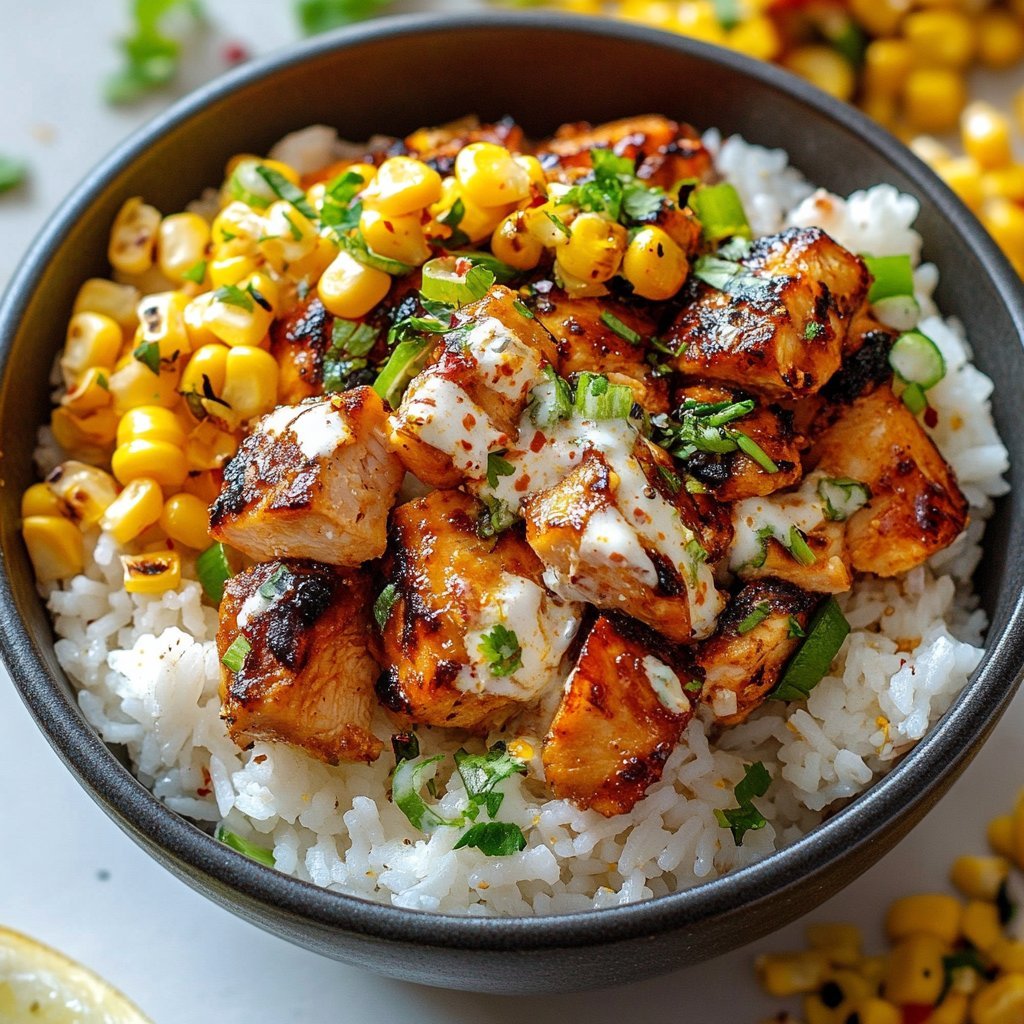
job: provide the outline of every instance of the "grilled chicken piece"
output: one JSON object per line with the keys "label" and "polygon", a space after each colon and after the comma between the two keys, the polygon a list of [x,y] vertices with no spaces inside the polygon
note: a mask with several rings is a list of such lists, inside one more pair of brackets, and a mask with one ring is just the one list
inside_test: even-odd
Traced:
{"label": "grilled chicken piece", "polygon": [[435,167],[442,174],[453,173],[455,159],[460,149],[474,142],[492,142],[503,146],[514,152],[525,152],[523,130],[510,118],[504,118],[496,122],[483,124],[474,116],[468,116],[439,127],[419,129],[404,139],[405,149],[411,154]]}
{"label": "grilled chicken piece", "polygon": [[835,594],[850,591],[853,582],[850,554],[846,546],[844,524],[839,522],[824,522],[805,534],[804,540],[815,559],[810,565],[800,561],[778,540],[773,538],[765,541],[764,558],[760,565],[745,565],[738,569],[738,576],[750,580],[769,577],[784,580],[800,587],[820,593]]}
{"label": "grilled chicken piece", "polygon": [[[709,632],[720,606],[701,531],[704,526],[689,494],[679,486],[669,456],[637,435],[629,448],[589,449],[584,451],[578,465],[553,487],[530,494],[522,502],[527,541],[547,567],[544,576],[547,586],[564,597],[592,603],[601,608],[622,611],[655,628],[674,641],[686,641]],[[729,541],[724,537],[713,546],[724,549]]]}
{"label": "grilled chicken piece", "polygon": [[777,683],[783,669],[799,645],[801,635],[792,628],[794,623],[804,632],[811,616],[821,599],[819,594],[811,593],[783,580],[768,578],[746,584],[731,601],[719,620],[716,634],[694,647],[695,658],[705,674],[701,698],[714,712],[718,721],[725,725],[738,724],[763,703]]}
{"label": "grilled chicken piece", "polygon": [[566,683],[564,696],[545,740],[542,756],[546,779],[556,795],[609,817],[629,811],[661,776],[665,763],[692,714],[692,703],[700,686],[700,672],[686,649],[669,643],[625,616],[603,615],[598,618],[583,645],[578,661]]}
{"label": "grilled chicken piece", "polygon": [[667,381],[655,375],[645,356],[645,349],[626,340],[610,328],[602,319],[602,313],[609,312],[638,333],[645,342],[657,333],[655,321],[646,310],[611,301],[590,299],[570,299],[563,292],[553,290],[549,294],[539,296],[534,309],[535,316],[553,336],[557,347],[557,370],[563,376],[585,371],[606,374],[614,383],[629,383],[639,404],[652,413],[667,412],[669,407]]}
{"label": "grilled chicken piece", "polygon": [[386,415],[383,402],[370,387],[362,388],[281,408],[261,418],[225,469],[222,489],[211,508],[211,535],[260,561],[278,557],[313,559],[335,565],[357,565],[384,554],[387,514],[393,505],[404,473],[400,460],[386,448]]}
{"label": "grilled chicken piece", "polygon": [[641,115],[595,126],[583,122],[561,126],[553,137],[538,146],[537,153],[552,178],[570,179],[581,169],[589,170],[591,166],[589,151],[596,148],[610,148],[618,155],[630,157],[637,162],[637,177],[669,190],[682,179],[709,180],[713,171],[711,156],[692,127],[668,119],[659,115]]}
{"label": "grilled chicken piece", "polygon": [[478,528],[485,506],[461,491],[439,491],[401,506],[392,513],[386,574],[395,599],[381,633],[387,669],[377,683],[377,695],[386,708],[412,722],[445,727],[458,727],[484,732],[561,684],[560,662],[578,627],[581,610],[575,603],[558,601],[545,590],[541,581],[542,566],[516,529],[507,530],[495,537],[481,538]]}
{"label": "grilled chicken piece", "polygon": [[221,659],[240,636],[250,645],[237,672],[222,665],[222,715],[232,738],[243,750],[257,740],[279,741],[299,746],[323,762],[374,761],[381,751],[381,741],[369,731],[374,705],[373,685],[380,668],[371,653],[370,609],[373,599],[368,574],[359,571],[343,574],[323,564],[297,561],[273,561],[257,565],[231,578],[226,585],[216,642]]}
{"label": "grilled chicken piece", "polygon": [[488,453],[509,448],[518,441],[518,420],[528,404],[532,388],[543,379],[543,367],[554,362],[555,352],[551,337],[535,320],[523,315],[515,306],[516,295],[508,289],[497,285],[480,301],[465,306],[457,316],[463,328],[447,336],[437,359],[410,383],[391,422],[391,444],[409,471],[425,483],[437,487],[453,487],[466,480],[480,480],[486,476]]}
{"label": "grilled chicken piece", "polygon": [[871,277],[862,261],[816,228],[792,228],[780,234],[756,240],[723,291],[702,282],[693,287],[694,300],[681,311],[669,333],[669,345],[679,353],[674,364],[683,374],[736,385],[772,396],[804,396],[819,391],[840,367],[850,319],[865,298]]}
{"label": "grilled chicken piece", "polygon": [[913,415],[885,383],[847,405],[825,409],[806,464],[833,477],[845,477],[865,483],[871,490],[871,501],[846,521],[845,540],[854,569],[892,577],[924,562],[928,557],[950,545],[968,523],[968,502],[958,487],[955,475]]}

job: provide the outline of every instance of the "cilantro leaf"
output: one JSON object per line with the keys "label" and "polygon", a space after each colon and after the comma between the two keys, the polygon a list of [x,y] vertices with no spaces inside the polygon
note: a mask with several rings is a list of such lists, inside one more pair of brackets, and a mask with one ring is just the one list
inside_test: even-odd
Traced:
{"label": "cilantro leaf", "polygon": [[731,829],[736,846],[742,845],[743,838],[747,831],[758,830],[766,825],[767,821],[763,815],[752,803],[753,798],[764,796],[771,783],[771,776],[761,761],[746,766],[744,777],[735,787],[734,794],[738,806],[734,808],[716,809],[714,813],[720,826]]}
{"label": "cilantro leaf", "polygon": [[25,180],[27,173],[26,165],[20,161],[0,155],[0,194],[15,188]]}
{"label": "cilantro leaf", "polygon": [[225,285],[215,289],[212,300],[240,308],[248,312],[252,312],[254,308],[254,295],[240,288],[236,285]]}
{"label": "cilantro leaf", "polygon": [[295,6],[295,12],[302,31],[307,35],[314,35],[347,25],[370,17],[390,4],[391,0],[298,0]]}
{"label": "cilantro leaf", "polygon": [[454,849],[470,847],[479,849],[485,856],[509,856],[524,850],[527,844],[524,834],[518,825],[505,822],[490,821],[473,824],[455,844]]}
{"label": "cilantro leaf", "polygon": [[481,636],[478,645],[478,650],[484,657],[488,663],[490,671],[494,676],[506,676],[512,674],[522,666],[522,649],[515,631],[508,629],[499,623],[495,625],[491,631]]}
{"label": "cilantro leaf", "polygon": [[486,478],[489,486],[493,489],[498,488],[498,477],[515,475],[515,467],[502,457],[506,452],[502,451],[488,453],[487,460]]}
{"label": "cilantro leaf", "polygon": [[525,774],[527,770],[526,762],[509,754],[505,744],[499,741],[492,746],[485,755],[472,755],[461,749],[454,754],[456,766],[471,801],[485,805],[491,818],[495,817],[503,798],[503,794],[494,790],[498,783],[516,774]]}
{"label": "cilantro leaf", "polygon": [[382,590],[376,599],[373,606],[373,615],[379,627],[383,630],[390,617],[392,609],[398,597],[397,586],[393,583],[388,583]]}
{"label": "cilantro leaf", "polygon": [[160,358],[159,343],[155,341],[141,343],[133,352],[133,357],[138,361],[142,363],[155,375],[159,375],[160,371]]}
{"label": "cilantro leaf", "polygon": [[479,495],[485,506],[477,522],[477,532],[478,536],[485,539],[499,534],[513,525],[518,517],[506,500],[495,497],[491,495]]}
{"label": "cilantro leaf", "polygon": [[193,283],[201,285],[205,278],[207,267],[207,260],[201,259],[186,270],[183,274],[184,279]]}

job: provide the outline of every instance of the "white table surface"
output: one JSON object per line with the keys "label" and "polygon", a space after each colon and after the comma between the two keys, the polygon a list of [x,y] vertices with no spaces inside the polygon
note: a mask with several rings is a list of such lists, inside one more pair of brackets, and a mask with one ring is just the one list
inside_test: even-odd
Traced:
{"label": "white table surface", "polygon": [[[117,829],[64,769],[29,717],[4,672],[0,668],[0,809],[4,823],[0,845],[0,923],[27,932],[93,967],[136,1001],[158,1024],[385,1021],[544,1024],[582,1018],[596,1024],[668,1019],[693,1024],[744,1024],[770,1015],[779,1005],[758,994],[751,964],[757,952],[800,947],[802,922],[721,959],[654,980],[593,993],[554,997],[507,998],[446,992],[393,981],[322,958],[266,934],[213,905],[170,876]],[[116,64],[112,43],[123,29],[127,0],[2,0],[4,58],[0,63],[0,153],[27,157],[32,166],[31,184],[0,198],[0,286],[8,279],[37,229],[74,182],[128,132],[164,106],[171,93],[122,110],[104,106],[99,95],[100,76]],[[944,886],[948,865],[957,853],[982,850],[987,819],[1005,811],[1024,778],[1024,695],[1019,696],[980,756],[932,814],[893,853],[813,915],[818,920],[849,920],[862,924],[877,949],[879,917],[888,900],[905,892]],[[181,90],[220,67],[219,41],[238,40],[258,54],[296,38],[290,0],[259,4],[242,0],[205,0],[216,30],[186,69]]]}

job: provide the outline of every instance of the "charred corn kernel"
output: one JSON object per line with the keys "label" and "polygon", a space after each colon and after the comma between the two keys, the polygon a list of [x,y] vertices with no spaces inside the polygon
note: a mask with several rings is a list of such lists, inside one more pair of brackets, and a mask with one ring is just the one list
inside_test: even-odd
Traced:
{"label": "charred corn kernel", "polygon": [[776,59],[782,50],[782,40],[778,29],[772,19],[764,15],[756,15],[742,21],[728,33],[725,41],[727,46],[754,58],[769,61]]}
{"label": "charred corn kernel", "polygon": [[[274,317],[274,304],[257,284],[265,276],[256,274],[235,286],[233,292],[217,290],[205,311],[203,322],[216,338],[230,346],[240,345],[249,346],[259,345],[266,336]],[[252,292],[246,289],[252,284]]]}
{"label": "charred corn kernel", "polygon": [[213,300],[213,292],[204,292],[190,301],[183,313],[183,319],[189,339],[191,351],[197,349],[205,344],[218,343],[218,339],[206,325],[205,320],[209,308]]}
{"label": "charred corn kernel", "polygon": [[901,1009],[887,1001],[876,997],[870,997],[858,1003],[855,1012],[855,1019],[861,1024],[903,1024],[903,1015]]}
{"label": "charred corn kernel", "polygon": [[970,999],[967,994],[952,991],[947,993],[940,1004],[933,1009],[927,1019],[928,1024],[964,1024],[968,1019]]}
{"label": "charred corn kernel", "polygon": [[314,249],[305,258],[290,263],[284,271],[287,277],[294,281],[300,281],[304,280],[309,284],[316,282],[337,255],[339,251],[339,245],[332,239],[324,236],[320,236]]}
{"label": "charred corn kernel", "polygon": [[964,895],[972,899],[994,901],[997,897],[1000,888],[1008,877],[1010,865],[1006,859],[1000,856],[961,856],[956,859],[951,870],[951,881]]}
{"label": "charred corn kernel", "polygon": [[58,444],[68,452],[88,462],[102,462],[109,452],[115,436],[118,418],[113,409],[105,407],[78,415],[63,407],[55,408],[51,416],[51,429]]}
{"label": "charred corn kernel", "polygon": [[229,459],[233,457],[238,447],[238,439],[236,435],[221,428],[208,419],[200,423],[188,436],[184,449],[189,471],[199,473],[223,467]]}
{"label": "charred corn kernel", "polygon": [[981,215],[982,222],[1015,266],[1024,266],[1024,208],[1007,200],[993,199],[985,203]]}
{"label": "charred corn kernel", "polygon": [[126,200],[116,217],[111,232],[108,248],[108,260],[114,269],[125,274],[136,275],[146,272],[153,266],[155,249],[159,227],[162,219],[160,212],[153,207],[146,204],[138,196]]}
{"label": "charred corn kernel", "polygon": [[391,277],[387,273],[361,264],[346,251],[342,250],[322,274],[317,286],[318,295],[325,308],[334,315],[348,319],[356,319],[366,314],[385,298],[391,286]]}
{"label": "charred corn kernel", "polygon": [[207,509],[220,493],[220,483],[219,474],[209,471],[200,471],[190,470],[189,474],[182,486],[182,492],[197,497]]}
{"label": "charred corn kernel", "polygon": [[938,999],[944,984],[943,956],[948,955],[950,946],[934,935],[922,931],[905,937],[896,943],[890,952],[884,983],[884,995],[887,1000],[902,1005],[910,1003],[923,1004],[934,1004]]}
{"label": "charred corn kernel", "polygon": [[707,0],[684,0],[678,7],[674,24],[670,27],[684,35],[707,42],[724,45],[726,35],[712,3]]}
{"label": "charred corn kernel", "polygon": [[[474,243],[479,242],[490,236],[504,217],[512,212],[512,205],[489,208],[482,207],[467,196],[453,176],[444,179],[441,199],[431,206],[429,211],[435,221],[427,229],[428,235],[447,238],[453,227],[462,232]],[[462,208],[462,215],[457,225],[452,224],[445,226],[437,219],[443,216],[447,217],[458,202]]]}
{"label": "charred corn kernel", "polygon": [[1024,941],[1010,939],[1002,936],[988,951],[989,958],[1004,972],[1024,974]]}
{"label": "charred corn kernel", "polygon": [[966,106],[961,119],[961,135],[964,148],[968,155],[974,158],[982,168],[989,169],[1006,167],[1012,163],[1012,152],[1009,120],[989,103],[977,101]]}
{"label": "charred corn kernel", "polygon": [[983,988],[974,998],[971,1010],[971,1024],[1019,1024],[1024,1018],[1024,975],[1012,973],[1003,975]]}
{"label": "charred corn kernel", "polygon": [[575,218],[570,228],[570,236],[566,244],[557,250],[556,261],[567,273],[582,280],[599,283],[609,280],[619,270],[627,244],[627,232],[621,225],[610,221],[598,214],[587,212]]}
{"label": "charred corn kernel", "polygon": [[821,952],[813,950],[794,954],[772,955],[760,955],[756,961],[756,970],[759,983],[768,994],[781,998],[814,992],[820,988],[830,967],[827,957]]}
{"label": "charred corn kernel", "polygon": [[983,198],[1001,198],[1020,203],[1024,201],[1024,164],[1012,164],[1011,166],[991,170],[982,175],[980,182],[980,190]]}
{"label": "charred corn kernel", "polygon": [[527,761],[532,759],[535,753],[533,745],[528,741],[522,738],[517,738],[509,742],[508,747],[508,752],[512,757]]}
{"label": "charred corn kernel", "polygon": [[530,176],[527,170],[516,162],[509,150],[502,146],[487,142],[476,142],[463,147],[457,155],[455,163],[455,176],[465,197],[480,207],[488,208],[507,205],[528,198],[530,194]]}
{"label": "charred corn kernel", "polygon": [[173,291],[145,296],[138,306],[139,327],[136,336],[136,344],[158,344],[160,358],[165,360],[190,351],[191,344],[184,321],[184,310],[192,300],[185,292]]}
{"label": "charred corn kernel", "polygon": [[160,527],[171,539],[195,550],[203,550],[210,545],[209,530],[209,513],[207,503],[192,494],[182,493],[170,497],[163,505],[159,518]]}
{"label": "charred corn kernel", "polygon": [[684,251],[662,229],[652,226],[638,230],[627,247],[622,265],[622,273],[638,295],[653,300],[665,300],[676,294],[686,279],[689,267]]}
{"label": "charred corn kernel", "polygon": [[539,194],[547,194],[547,179],[542,166],[538,158],[531,155],[515,155],[513,159],[519,166],[525,170],[531,185]]}
{"label": "charred corn kernel", "polygon": [[178,387],[180,373],[175,365],[160,364],[159,373],[155,373],[144,363],[130,355],[123,358],[111,374],[108,381],[115,413],[120,416],[136,406],[157,405],[172,409],[179,402]]}
{"label": "charred corn kernel", "polygon": [[151,478],[139,478],[130,481],[105,511],[99,522],[102,529],[110,532],[118,544],[127,544],[160,519],[164,503],[162,491],[158,483]]}
{"label": "charred corn kernel", "polygon": [[528,232],[545,248],[555,248],[565,245],[570,237],[569,226],[576,212],[573,208],[559,203],[557,196],[553,196],[547,202],[521,211],[524,223]]}
{"label": "charred corn kernel", "polygon": [[903,21],[902,34],[911,47],[915,64],[919,67],[938,67],[961,71],[966,68],[973,58],[976,47],[975,29],[971,19],[962,11],[937,9],[911,12]]}
{"label": "charred corn kernel", "polygon": [[40,515],[25,518],[22,524],[22,535],[38,581],[43,582],[69,578],[81,572],[84,564],[84,550],[82,533],[70,520],[57,516]]}
{"label": "charred corn kernel", "polygon": [[162,440],[137,439],[128,441],[115,449],[111,462],[111,467],[115,477],[124,485],[130,481],[141,478],[152,478],[163,488],[172,489],[179,488],[187,475],[188,467],[184,451],[178,446]]}
{"label": "charred corn kernel", "polygon": [[210,239],[210,226],[204,218],[195,213],[183,212],[164,217],[160,224],[157,237],[157,265],[163,275],[177,284],[185,280],[184,274],[205,258],[207,245]]}
{"label": "charred corn kernel", "polygon": [[783,63],[786,68],[806,79],[822,90],[839,99],[848,100],[852,97],[856,83],[853,69],[849,62],[835,50],[825,45],[812,44],[798,47],[793,50],[784,58]]}
{"label": "charred corn kernel", "polygon": [[264,209],[277,199],[277,192],[260,171],[271,171],[283,176],[291,185],[300,186],[300,177],[293,167],[279,161],[247,154],[243,154],[232,157],[226,168],[226,180],[223,192],[227,197],[240,201],[254,208]]}
{"label": "charred corn kernel", "polygon": [[137,323],[136,311],[138,302],[141,297],[137,289],[131,286],[100,278],[93,278],[86,281],[79,290],[74,303],[73,314],[86,313],[100,314],[113,320],[126,330],[134,330]]}
{"label": "charred corn kernel", "polygon": [[211,226],[211,239],[215,258],[225,258],[241,255],[252,255],[256,254],[258,239],[264,234],[264,224],[263,217],[244,203],[236,201],[230,203],[217,215]]}
{"label": "charred corn kernel", "polygon": [[185,442],[185,432],[177,416],[169,409],[158,406],[139,406],[128,411],[121,419],[118,425],[116,440],[118,447],[134,440],[164,441],[179,447]]}
{"label": "charred corn kernel", "polygon": [[907,4],[901,0],[849,0],[849,10],[858,23],[866,29],[871,36],[888,36],[896,32],[907,9]]}
{"label": "charred corn kernel", "polygon": [[973,210],[980,209],[984,196],[982,170],[974,159],[968,156],[942,159],[933,166],[936,171],[965,204]]}
{"label": "charred corn kernel", "polygon": [[49,486],[43,482],[32,485],[26,489],[22,496],[20,510],[20,514],[23,519],[32,516],[62,516],[64,512],[64,507],[61,501]]}
{"label": "charred corn kernel", "polygon": [[963,907],[955,897],[939,893],[923,893],[900,898],[892,903],[887,913],[885,925],[889,939],[895,942],[909,935],[920,934],[931,935],[946,943],[952,943],[958,938]]}
{"label": "charred corn kernel", "polygon": [[887,966],[887,958],[883,955],[863,957],[859,969],[862,975],[869,983],[874,991],[878,990],[883,982]]}
{"label": "charred corn kernel", "polygon": [[111,404],[112,399],[109,389],[109,370],[105,368],[93,367],[83,373],[72,388],[68,390],[61,400],[61,404],[77,415],[87,414]]}
{"label": "charred corn kernel", "polygon": [[66,334],[65,347],[61,356],[61,367],[65,383],[71,386],[83,372],[92,367],[109,368],[114,366],[123,343],[123,333],[119,324],[111,318],[103,314],[90,312],[81,312],[72,316]]}
{"label": "charred corn kernel", "polygon": [[866,47],[864,55],[864,86],[867,94],[897,95],[903,87],[912,65],[913,57],[910,45],[904,39],[875,39]]}
{"label": "charred corn kernel", "polygon": [[968,902],[963,912],[961,929],[964,937],[978,949],[986,953],[1003,936],[998,907],[992,902],[976,899]]}
{"label": "charred corn kernel", "polygon": [[436,202],[441,198],[442,184],[441,177],[438,172],[421,161],[407,156],[396,156],[385,160],[379,167],[375,176],[363,193],[364,203],[385,214],[396,216],[411,214]]}
{"label": "charred corn kernel", "polygon": [[207,272],[211,287],[215,289],[225,286],[235,285],[258,270],[258,261],[253,255],[240,255],[210,260],[207,267]]}
{"label": "charred corn kernel", "polygon": [[822,985],[819,990],[804,997],[803,1004],[808,1024],[844,1024],[853,1015],[855,1007],[862,1001],[873,996],[870,985],[857,972],[841,970],[833,970],[828,972]]}
{"label": "charred corn kernel", "polygon": [[280,272],[293,262],[305,258],[316,248],[319,235],[313,223],[290,203],[282,200],[272,204],[266,212],[264,234],[258,242],[259,248],[269,264],[276,270]]}
{"label": "charred corn kernel", "polygon": [[954,70],[941,68],[914,68],[908,76],[903,89],[904,109],[906,117],[915,129],[925,131],[944,131],[954,128],[966,100],[966,87],[962,76]]}
{"label": "charred corn kernel", "polygon": [[193,411],[192,401],[200,401],[207,412],[216,414],[217,410],[207,405],[211,401],[210,394],[221,399],[224,389],[228,356],[231,349],[224,345],[216,343],[203,346],[193,353],[182,374],[181,383],[181,392],[185,395],[196,395],[200,398],[187,400],[188,408]]}
{"label": "charred corn kernel", "polygon": [[517,211],[504,219],[495,230],[491,238],[491,249],[494,256],[503,262],[519,270],[530,270],[537,266],[543,254],[544,248],[540,241],[527,229],[527,219],[523,211]]}
{"label": "charred corn kernel", "polygon": [[578,278],[568,272],[556,262],[555,268],[559,285],[571,298],[600,297],[608,294],[608,289],[604,283]]}
{"label": "charred corn kernel", "polygon": [[986,833],[988,842],[995,852],[1007,858],[1012,859],[1014,855],[1013,832],[1013,819],[1011,815],[1004,815],[994,818],[989,822]]}
{"label": "charred corn kernel", "polygon": [[852,925],[844,924],[812,924],[807,927],[807,940],[810,947],[825,954],[831,963],[837,966],[851,966],[859,962],[862,952],[862,935],[860,929]]}
{"label": "charred corn kernel", "polygon": [[1005,10],[990,7],[979,15],[977,21],[977,54],[981,64],[994,69],[1009,68],[1024,56],[1024,31],[1019,20]]}
{"label": "charred corn kernel", "polygon": [[159,593],[178,588],[181,582],[181,566],[179,554],[171,551],[160,551],[145,554],[121,556],[125,591],[130,593],[147,594]]}
{"label": "charred corn kernel", "polygon": [[278,366],[276,359],[268,352],[262,349],[239,345],[228,352],[225,367],[225,381],[221,397],[227,403],[233,421],[240,422],[270,411],[277,404]]}
{"label": "charred corn kernel", "polygon": [[117,487],[115,481],[106,471],[78,461],[67,460],[48,474],[45,482],[73,519],[84,528],[94,525],[117,496]]}
{"label": "charred corn kernel", "polygon": [[364,208],[359,221],[359,228],[370,249],[382,256],[415,266],[420,265],[430,259],[430,249],[427,243],[419,214],[397,215],[386,214],[371,208]]}

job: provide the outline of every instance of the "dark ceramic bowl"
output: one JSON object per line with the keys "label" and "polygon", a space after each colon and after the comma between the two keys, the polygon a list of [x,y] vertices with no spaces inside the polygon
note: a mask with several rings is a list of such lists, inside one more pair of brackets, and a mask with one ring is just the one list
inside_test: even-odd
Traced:
{"label": "dark ceramic bowl", "polygon": [[[1020,591],[1024,521],[1020,498],[1024,444],[1014,408],[1024,387],[1021,335],[1024,322],[1021,283],[976,221],[931,172],[887,133],[794,77],[716,48],[625,24],[541,14],[395,19],[320,38],[242,68],[192,95],[123,144],[77,188],[30,251],[0,308],[3,372],[0,395],[3,465],[0,607],[2,653],[20,692],[52,745],[89,793],[126,832],[180,878],[234,913],[314,951],[398,977],[446,987],[511,993],[586,988],[642,978],[719,954],[781,926],[851,881],[906,834],[943,793],[983,743],[1019,683],[1024,645]],[[238,151],[263,151],[285,132],[318,121],[337,126],[343,137],[362,139],[377,131],[398,134],[474,111],[487,119],[510,113],[537,137],[565,121],[606,119],[651,111],[745,135],[752,142],[785,147],[810,180],[843,194],[884,180],[919,198],[926,256],[942,270],[938,304],[968,323],[979,366],[996,381],[995,417],[1011,452],[1013,492],[998,503],[977,580],[992,622],[985,659],[948,714],[883,781],[799,842],[755,865],[682,893],[622,908],[566,916],[493,920],[455,918],[376,905],[296,881],[234,853],[153,799],[87,725],[53,653],[51,629],[17,530],[19,494],[32,479],[33,430],[49,413],[47,374],[80,281],[105,272],[106,235],[123,199],[138,193],[165,210],[179,209],[205,185],[219,181],[226,158]]]}

